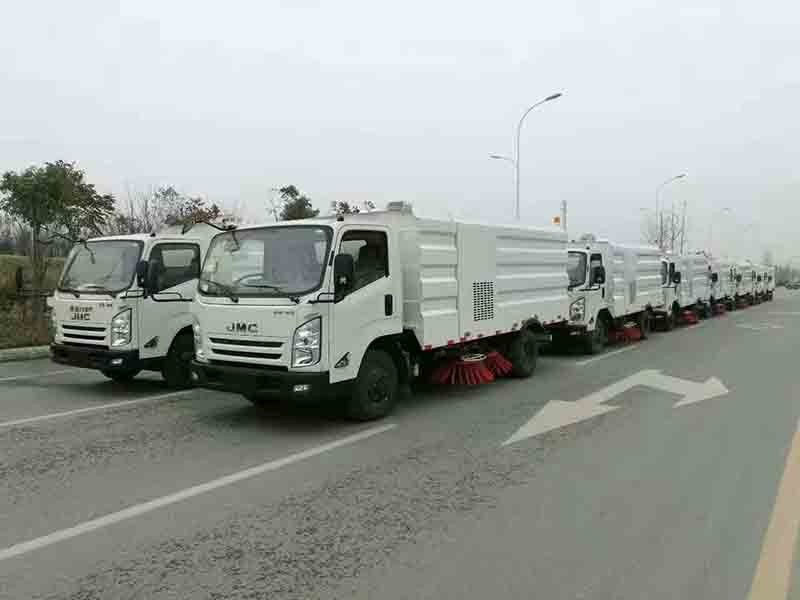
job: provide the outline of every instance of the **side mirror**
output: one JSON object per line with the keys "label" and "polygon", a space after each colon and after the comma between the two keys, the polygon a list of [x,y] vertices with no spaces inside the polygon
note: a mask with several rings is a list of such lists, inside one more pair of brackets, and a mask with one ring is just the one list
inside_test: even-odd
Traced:
{"label": "side mirror", "polygon": [[757,279],[758,282],[761,282],[762,281],[762,277],[760,276],[758,276]]}
{"label": "side mirror", "polygon": [[742,276],[741,274],[737,274],[735,279],[737,283],[740,283],[742,280]]}
{"label": "side mirror", "polygon": [[601,285],[605,284],[606,278],[606,274],[604,266],[600,265],[594,267],[593,271],[592,284],[595,285]]}
{"label": "side mirror", "polygon": [[154,268],[157,263],[148,264],[147,269],[145,280],[145,288],[151,296],[159,291],[158,286],[158,270]]}
{"label": "side mirror", "polygon": [[711,280],[713,283],[717,283],[719,278],[718,275],[718,273],[712,273],[711,276]]}
{"label": "side mirror", "polygon": [[142,260],[137,263],[136,270],[137,283],[140,288],[146,288],[148,269],[148,264],[146,260]]}
{"label": "side mirror", "polygon": [[334,287],[337,297],[340,297],[348,292],[353,284],[355,271],[353,255],[342,253],[336,255],[334,259],[334,269],[333,273],[334,279]]}
{"label": "side mirror", "polygon": [[672,278],[672,282],[676,285],[680,284],[681,282],[681,272],[677,271],[673,273]]}

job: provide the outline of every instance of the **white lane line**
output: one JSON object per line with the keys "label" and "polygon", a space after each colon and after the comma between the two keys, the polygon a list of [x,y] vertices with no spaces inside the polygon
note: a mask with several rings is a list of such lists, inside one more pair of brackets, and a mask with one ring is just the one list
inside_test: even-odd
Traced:
{"label": "white lane line", "polygon": [[67,369],[50,371],[43,373],[34,374],[26,375],[21,375],[5,377],[0,377],[0,382],[11,381],[15,380],[28,379],[32,379],[36,378],[43,377],[70,372],[78,372],[78,369],[73,368],[71,369]]}
{"label": "white lane line", "polygon": [[607,352],[599,356],[584,360],[580,361],[574,363],[575,366],[582,366],[588,364],[634,349],[637,346],[631,345],[615,350]]}
{"label": "white lane line", "polygon": [[395,428],[395,423],[373,428],[272,461],[202,484],[94,519],[75,526],[5,548],[0,551],[0,561],[19,556],[86,533],[121,522],[211,491],[254,477],[321,454],[325,452],[369,438]]}
{"label": "white lane line", "polygon": [[800,419],[785,459],[785,466],[759,559],[748,596],[748,600],[784,600],[788,597],[794,559],[794,555],[800,523],[800,505],[797,501],[797,491],[800,487]]}
{"label": "white lane line", "polygon": [[113,409],[143,403],[150,402],[183,394],[197,390],[183,390],[175,392],[118,402],[105,404],[60,412],[18,419],[4,422],[0,422],[0,428],[13,427],[52,419],[68,417],[98,411]]}

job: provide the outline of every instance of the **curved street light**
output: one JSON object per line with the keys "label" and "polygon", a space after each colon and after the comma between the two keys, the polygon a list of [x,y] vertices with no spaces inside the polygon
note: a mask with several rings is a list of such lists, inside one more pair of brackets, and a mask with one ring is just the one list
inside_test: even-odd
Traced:
{"label": "curved street light", "polygon": [[504,160],[510,162],[514,166],[515,186],[515,219],[520,220],[520,144],[521,130],[525,119],[530,112],[537,107],[547,102],[560,98],[563,94],[561,92],[550,95],[530,106],[522,115],[518,122],[516,130],[515,147],[515,154],[514,158],[490,153],[489,157],[493,159]]}
{"label": "curved street light", "polygon": [[656,189],[656,215],[658,220],[659,236],[659,248],[664,251],[663,242],[663,237],[664,233],[663,228],[663,214],[659,211],[660,203],[660,193],[663,188],[670,183],[686,177],[686,173],[681,173],[665,180],[658,185]]}

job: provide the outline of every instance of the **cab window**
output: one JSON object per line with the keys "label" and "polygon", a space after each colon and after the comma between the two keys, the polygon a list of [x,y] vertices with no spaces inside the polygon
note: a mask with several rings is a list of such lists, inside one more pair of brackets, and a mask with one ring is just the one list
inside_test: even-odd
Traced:
{"label": "cab window", "polygon": [[388,275],[388,246],[386,233],[375,231],[346,231],[340,244],[340,252],[349,254],[353,257],[355,266],[355,275],[352,291],[360,289]]}
{"label": "cab window", "polygon": [[149,260],[149,269],[156,273],[157,289],[152,292],[155,292],[171,288],[199,277],[200,271],[200,250],[197,244],[177,244],[159,244],[152,250]]}

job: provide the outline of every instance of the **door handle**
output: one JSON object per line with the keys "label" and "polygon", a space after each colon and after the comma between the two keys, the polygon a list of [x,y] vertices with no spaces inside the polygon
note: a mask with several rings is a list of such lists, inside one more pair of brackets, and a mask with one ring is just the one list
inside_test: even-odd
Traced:
{"label": "door handle", "polygon": [[385,316],[393,316],[393,296],[390,294],[385,294],[384,300]]}

